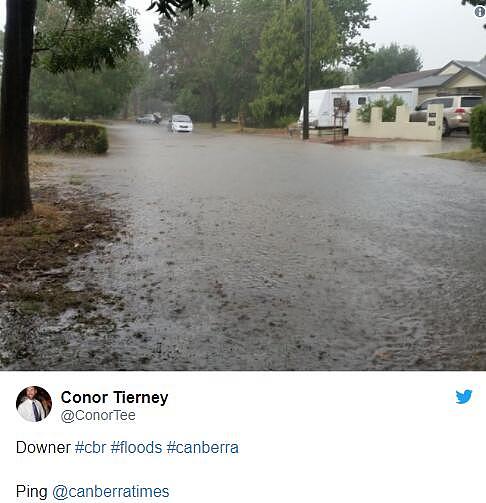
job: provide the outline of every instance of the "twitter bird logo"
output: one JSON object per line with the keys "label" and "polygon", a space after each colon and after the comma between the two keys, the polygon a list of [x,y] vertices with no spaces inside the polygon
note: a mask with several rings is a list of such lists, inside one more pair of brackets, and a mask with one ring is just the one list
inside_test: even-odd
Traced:
{"label": "twitter bird logo", "polygon": [[472,390],[466,390],[463,392],[456,391],[457,400],[456,404],[465,404],[469,402],[471,398],[472,394]]}

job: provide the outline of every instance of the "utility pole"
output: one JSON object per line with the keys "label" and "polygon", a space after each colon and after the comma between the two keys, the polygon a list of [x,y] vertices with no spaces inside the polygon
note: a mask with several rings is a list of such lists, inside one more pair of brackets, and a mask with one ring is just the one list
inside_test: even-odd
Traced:
{"label": "utility pole", "polygon": [[310,68],[311,34],[312,16],[312,0],[305,0],[305,24],[304,47],[304,89],[303,124],[303,140],[309,140],[309,102],[310,80],[311,73]]}

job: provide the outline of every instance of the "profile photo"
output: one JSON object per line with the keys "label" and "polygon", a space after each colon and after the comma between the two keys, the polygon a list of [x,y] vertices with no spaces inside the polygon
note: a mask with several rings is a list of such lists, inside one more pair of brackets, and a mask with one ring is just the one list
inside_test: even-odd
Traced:
{"label": "profile photo", "polygon": [[39,422],[45,419],[50,413],[52,406],[52,401],[50,395],[44,388],[37,386],[28,386],[19,393],[16,403],[17,410],[21,417],[27,421],[34,422]]}

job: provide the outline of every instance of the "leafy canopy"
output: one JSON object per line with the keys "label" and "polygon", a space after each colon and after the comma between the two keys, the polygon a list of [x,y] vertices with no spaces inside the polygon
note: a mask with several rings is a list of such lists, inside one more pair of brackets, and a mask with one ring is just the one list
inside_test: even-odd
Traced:
{"label": "leafy canopy", "polygon": [[42,0],[39,4],[36,21],[36,30],[34,50],[34,65],[42,67],[53,73],[59,73],[81,69],[101,70],[104,65],[113,68],[117,62],[126,58],[131,51],[137,48],[139,31],[134,10],[125,7],[119,0]]}
{"label": "leafy canopy", "polygon": [[196,3],[206,9],[210,4],[210,0],[152,0],[148,9],[149,10],[153,9],[157,12],[164,15],[169,19],[174,19],[177,15],[177,11],[186,12],[191,16],[194,14],[194,7]]}
{"label": "leafy canopy", "polygon": [[393,43],[388,46],[384,46],[369,55],[358,68],[355,74],[355,78],[359,84],[367,84],[382,81],[396,74],[412,72],[421,70],[422,66],[422,62],[417,49],[410,47],[400,47],[397,43]]}
{"label": "leafy canopy", "polygon": [[[295,1],[288,5],[286,9],[278,11],[273,17],[262,33],[260,49],[257,54],[259,62],[258,95],[251,105],[252,115],[263,125],[273,125],[282,117],[297,116],[302,104],[304,89],[303,85],[304,63],[303,49],[305,17],[303,2]],[[313,88],[320,88],[327,85],[339,58],[336,24],[325,0],[313,0],[312,44],[311,51],[311,80]]]}

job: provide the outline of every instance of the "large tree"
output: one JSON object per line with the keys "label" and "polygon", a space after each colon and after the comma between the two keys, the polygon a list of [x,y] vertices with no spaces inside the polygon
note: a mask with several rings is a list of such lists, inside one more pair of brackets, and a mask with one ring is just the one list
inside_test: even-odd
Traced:
{"label": "large tree", "polygon": [[34,39],[33,29],[36,9],[36,0],[24,0],[20,3],[16,0],[7,0],[7,19],[4,44],[4,56],[2,78],[0,122],[0,217],[16,216],[31,210],[32,206],[30,195],[30,189],[28,167],[28,110],[29,88],[32,54]]}
{"label": "large tree", "polygon": [[[100,8],[109,8],[123,5],[123,0],[63,0],[69,12],[64,29],[56,34],[36,33],[37,48],[34,47],[34,29],[37,7],[37,0],[7,0],[7,17],[4,45],[0,116],[0,217],[16,217],[32,210],[28,166],[28,121],[31,67],[35,50],[49,52],[46,67],[55,72],[60,72],[82,68],[99,69],[104,65],[113,66],[118,59],[123,59],[136,45],[137,35],[133,15],[128,31],[124,30],[110,19],[94,38],[86,36],[83,29]],[[207,6],[209,0],[147,0],[147,6],[169,17],[175,15],[179,9],[191,11],[195,4]],[[72,22],[76,28],[69,27]]]}
{"label": "large tree", "polygon": [[416,48],[412,47],[400,47],[397,43],[393,43],[388,46],[383,46],[369,55],[356,70],[355,75],[355,79],[361,84],[367,84],[382,81],[396,74],[412,72],[421,70],[422,66],[422,61]]}
{"label": "large tree", "polygon": [[[294,1],[275,14],[263,32],[258,57],[259,62],[258,95],[251,105],[252,115],[262,125],[272,125],[290,116],[295,116],[301,108],[303,92],[304,55],[302,50],[304,35],[304,3],[299,1]],[[336,24],[325,0],[313,0],[312,44],[311,57],[311,80],[313,85],[319,87],[329,85],[329,76],[333,74],[339,55],[337,40]]]}
{"label": "large tree", "polygon": [[369,13],[370,3],[368,0],[327,0],[327,3],[336,23],[336,34],[339,53],[339,63],[354,67],[360,64],[363,59],[368,55],[374,44],[365,41],[362,37],[362,31],[370,28],[370,24],[377,19]]}

